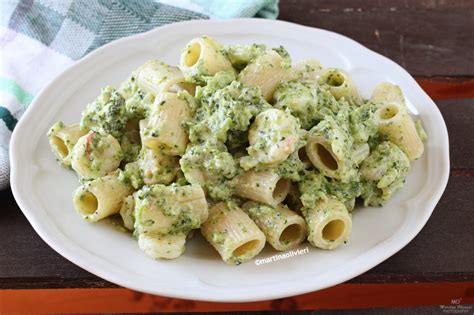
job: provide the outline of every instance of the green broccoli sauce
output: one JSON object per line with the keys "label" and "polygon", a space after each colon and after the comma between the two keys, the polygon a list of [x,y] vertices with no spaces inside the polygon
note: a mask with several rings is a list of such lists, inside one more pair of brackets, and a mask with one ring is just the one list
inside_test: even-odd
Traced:
{"label": "green broccoli sauce", "polygon": [[[277,86],[270,104],[265,100],[259,87],[250,87],[238,81],[239,72],[270,50],[263,44],[221,46],[216,44],[218,52],[229,60],[233,68],[210,76],[204,60],[200,60],[186,76],[187,81],[197,84],[194,96],[181,90],[177,95],[186,100],[191,116],[182,124],[188,135],[189,141],[183,156],[161,156],[160,148],[152,150],[143,147],[139,134],[156,137],[163,131],[148,125],[140,131],[138,122],[148,118],[161,105],[154,101],[159,96],[141,91],[134,72],[117,90],[111,86],[104,87],[98,97],[86,107],[82,115],[81,126],[94,132],[83,149],[93,172],[99,172],[106,162],[99,158],[111,146],[110,141],[100,140],[109,135],[119,142],[120,148],[110,159],[121,161],[118,178],[134,188],[133,202],[134,233],[154,233],[159,228],[172,235],[186,235],[203,224],[190,203],[176,202],[176,197],[187,197],[189,184],[201,186],[210,202],[224,201],[230,212],[246,201],[235,195],[235,178],[243,172],[249,170],[275,173],[285,179],[292,181],[299,190],[303,214],[317,205],[319,201],[334,198],[343,203],[349,211],[353,210],[355,198],[363,198],[365,206],[382,206],[403,185],[411,164],[402,150],[378,131],[375,113],[380,103],[333,97],[334,87],[348,88],[347,83],[335,71],[323,78],[318,77],[315,69],[308,65],[298,73],[292,68],[290,55],[284,47],[273,48],[282,58],[281,67],[290,75]],[[314,137],[324,140],[344,167],[335,171],[338,179],[330,178],[328,172],[304,164],[297,153]],[[245,211],[255,221],[261,221],[270,229],[285,219],[276,209],[270,206],[256,203]],[[228,230],[211,232],[213,242],[224,246],[228,237]],[[421,140],[426,140],[426,134],[419,120],[414,123]],[[49,134],[67,127],[59,121],[50,129]],[[231,256],[228,261],[240,265],[245,257]],[[247,233],[247,227],[240,223],[240,232]],[[360,152],[363,157],[356,162],[354,156]],[[160,219],[171,223],[163,228]],[[307,224],[312,225],[311,217],[306,217]],[[331,210],[322,208],[322,214]],[[265,63],[262,67],[273,66]],[[162,77],[160,83],[168,78]],[[115,216],[110,222],[118,220]]]}
{"label": "green broccoli sauce", "polygon": [[365,159],[361,166],[362,188],[362,196],[365,205],[381,206],[392,197],[395,192],[402,187],[405,181],[405,175],[409,172],[410,168],[409,160],[402,150],[397,146],[389,141],[385,141],[376,146],[372,151],[367,159]]}
{"label": "green broccoli sauce", "polygon": [[198,105],[195,109],[194,118],[187,123],[189,130],[189,137],[191,142],[200,142],[212,138],[216,141],[226,142],[228,138],[228,133],[232,133],[233,137],[240,132],[244,132],[249,128],[251,120],[260,112],[264,109],[271,107],[263,98],[258,88],[245,87],[242,83],[235,81],[235,76],[230,72],[220,72],[211,79],[206,86],[197,90],[196,97]]}
{"label": "green broccoli sauce", "polygon": [[251,45],[229,45],[222,47],[221,51],[227,58],[231,63],[234,68],[239,71],[246,67],[250,63],[265,52],[266,48],[267,49],[265,45],[257,44],[253,44]]}
{"label": "green broccoli sauce", "polygon": [[103,88],[100,96],[93,102],[89,104],[83,114],[81,122],[81,126],[102,133],[110,134],[118,140],[122,135],[128,119],[127,111],[126,111],[124,98],[111,86]]}
{"label": "green broccoli sauce", "polygon": [[136,205],[135,210],[135,229],[140,233],[147,233],[158,222],[153,219],[146,219],[155,216],[154,212],[158,211],[163,215],[169,218],[172,223],[167,229],[167,234],[187,234],[192,230],[200,227],[201,223],[200,219],[193,210],[189,204],[177,203],[176,199],[178,195],[185,197],[187,192],[187,187],[178,186],[174,184],[168,186],[157,184],[155,185],[145,186],[136,193],[135,201]]}
{"label": "green broccoli sauce", "polygon": [[[221,201],[229,199],[232,195],[233,191],[228,182],[237,175],[237,167],[231,154],[227,152],[224,144],[220,143],[214,143],[208,141],[204,143],[189,146],[180,161],[181,168],[188,182],[200,184],[207,192],[212,199]],[[196,173],[203,175],[196,178]]]}

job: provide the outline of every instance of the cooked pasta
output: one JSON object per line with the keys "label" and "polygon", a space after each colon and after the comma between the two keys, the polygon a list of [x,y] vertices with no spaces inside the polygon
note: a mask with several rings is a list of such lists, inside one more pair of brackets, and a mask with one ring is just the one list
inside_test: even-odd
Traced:
{"label": "cooked pasta", "polygon": [[335,68],[325,68],[317,59],[307,59],[293,64],[289,54],[283,47],[272,48],[262,44],[242,45],[224,45],[207,36],[201,36],[190,40],[181,53],[179,67],[156,60],[150,60],[131,73],[119,87],[105,86],[96,99],[86,105],[78,124],[55,123],[47,134],[51,148],[60,165],[71,169],[77,174],[80,184],[73,196],[74,207],[83,219],[94,222],[110,216],[120,218],[124,228],[134,235],[140,249],[153,259],[176,259],[186,251],[186,243],[196,241],[190,237],[198,230],[226,263],[238,265],[252,259],[262,251],[267,241],[274,250],[288,251],[306,240],[315,248],[330,250],[348,242],[352,226],[352,215],[357,215],[357,200],[362,199],[364,206],[383,206],[401,189],[407,179],[411,161],[422,155],[427,136],[419,119],[415,123],[408,111],[401,88],[391,83],[381,83],[374,89],[370,99],[365,99],[348,71]]}
{"label": "cooked pasta", "polygon": [[188,143],[188,136],[184,128],[183,123],[190,118],[190,106],[186,96],[174,93],[163,93],[161,96],[156,98],[151,110],[148,120],[142,120],[141,125],[141,139],[144,146],[154,149],[158,149],[164,153],[170,155],[183,155]]}
{"label": "cooked pasta", "polygon": [[81,127],[80,124],[75,124],[68,126],[64,125],[64,123],[60,121],[53,125],[48,132],[48,136],[50,143],[52,149],[55,154],[58,161],[62,166],[67,167],[71,166],[72,153],[74,146],[77,142],[80,137],[87,133],[87,130]]}
{"label": "cooked pasta", "polygon": [[138,163],[140,170],[140,175],[145,185],[160,184],[169,184],[173,182],[179,169],[179,161],[178,157],[165,155],[160,149],[151,149],[143,146]]}
{"label": "cooked pasta", "polygon": [[357,176],[357,171],[355,167],[356,162],[352,159],[353,149],[352,138],[350,133],[340,125],[338,121],[332,117],[328,117],[310,130],[308,136],[306,147],[306,153],[313,165],[322,172],[325,176],[337,179],[346,182],[351,180]]}
{"label": "cooked pasta", "polygon": [[133,191],[132,187],[120,180],[118,176],[118,172],[113,173],[87,182],[79,187],[74,193],[73,202],[76,209],[85,220],[93,222],[100,220],[113,214],[119,213],[123,204],[124,198],[131,194]]}
{"label": "cooked pasta", "polygon": [[201,233],[210,244],[217,250],[221,257],[226,263],[235,264],[239,264],[251,259],[259,253],[263,248],[265,244],[265,236],[261,230],[257,226],[241,208],[235,207],[230,208],[223,203],[219,203],[209,210],[209,218],[201,227]]}
{"label": "cooked pasta", "polygon": [[137,84],[140,89],[144,92],[153,94],[155,97],[167,92],[178,92],[184,90],[186,90],[192,94],[194,94],[194,84],[186,81],[183,74],[178,67],[168,65],[158,60],[150,60],[140,67],[136,72]]}
{"label": "cooked pasta", "polygon": [[182,234],[164,234],[166,235],[148,233],[150,234],[138,234],[138,244],[140,248],[148,255],[155,259],[161,259],[159,258],[170,259],[174,259],[182,255],[185,251],[186,235]]}
{"label": "cooked pasta", "polygon": [[290,182],[273,172],[265,172],[247,171],[235,178],[235,193],[239,196],[248,199],[272,205],[276,205],[285,200],[290,188]]}
{"label": "cooked pasta", "polygon": [[333,249],[337,247],[342,243],[348,240],[352,225],[352,219],[350,214],[343,203],[337,200],[330,198],[319,200],[313,208],[306,208],[303,212],[309,229],[308,240],[313,246],[323,249]]}
{"label": "cooked pasta", "polygon": [[403,150],[410,160],[418,159],[422,154],[424,150],[422,139],[418,132],[414,121],[407,111],[403,94],[399,87],[389,83],[380,83],[375,89],[371,98],[372,101],[378,104],[378,108],[375,114],[376,121],[379,133],[398,146]]}
{"label": "cooked pasta", "polygon": [[162,185],[152,185],[154,186],[145,187],[137,192],[134,197],[135,205],[135,229],[136,233],[155,233],[164,235],[169,234],[178,234],[182,233],[186,235],[193,229],[198,228],[208,218],[208,207],[204,193],[200,186],[196,185],[177,186],[175,185],[166,186]]}
{"label": "cooked pasta", "polygon": [[247,202],[242,207],[243,209],[264,233],[267,241],[275,250],[284,251],[294,248],[304,241],[306,237],[306,224],[303,218],[299,215],[283,205],[278,205],[274,207],[253,202]]}
{"label": "cooked pasta", "polygon": [[377,118],[378,127],[380,134],[386,136],[388,140],[399,146],[411,160],[418,159],[422,154],[424,150],[424,146],[415,126],[414,122],[405,109],[400,104],[392,103],[388,103],[377,110],[375,114]]}
{"label": "cooked pasta", "polygon": [[309,80],[313,81],[318,82],[322,72],[323,68],[323,67],[319,61],[315,59],[306,59],[296,64],[294,67],[293,75],[294,75],[296,79],[303,80]]}
{"label": "cooked pasta", "polygon": [[187,80],[198,83],[203,82],[205,76],[211,76],[220,71],[230,70],[234,71],[230,62],[221,50],[221,45],[211,38],[207,36],[202,36],[191,40],[181,54],[180,64],[180,68]]}
{"label": "cooked pasta", "polygon": [[268,50],[264,52],[240,72],[238,80],[246,85],[259,87],[263,96],[267,101],[271,101],[273,98],[273,94],[278,85],[288,76],[288,72],[284,64],[284,60],[280,54],[273,50]]}
{"label": "cooked pasta", "polygon": [[323,83],[327,85],[332,95],[338,100],[344,98],[352,104],[359,105],[361,101],[358,91],[354,84],[350,75],[346,72],[340,69],[329,68],[322,71],[319,78],[320,83]]}
{"label": "cooked pasta", "polygon": [[134,199],[133,195],[128,195],[130,196],[125,197],[122,204],[121,208],[119,212],[121,217],[123,221],[123,224],[125,228],[131,231],[133,231],[135,222],[134,211],[135,206]]}

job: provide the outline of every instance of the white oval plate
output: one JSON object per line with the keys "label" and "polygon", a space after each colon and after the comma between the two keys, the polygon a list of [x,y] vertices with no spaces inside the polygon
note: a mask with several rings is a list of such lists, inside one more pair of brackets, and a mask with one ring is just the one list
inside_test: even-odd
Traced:
{"label": "white oval plate", "polygon": [[[429,218],[447,183],[449,171],[449,144],[445,123],[437,107],[409,74],[397,64],[348,38],[334,33],[284,22],[255,19],[191,21],[164,26],[152,31],[113,42],[95,51],[76,63],[59,76],[38,95],[16,127],[11,141],[11,186],[17,202],[36,231],[52,248],[72,262],[92,273],[109,281],[128,288],[149,293],[186,299],[216,301],[253,301],[284,297],[322,289],[349,280],[372,268],[397,252],[416,236]],[[203,34],[209,35],[224,43],[264,43],[271,47],[282,45],[288,49],[294,61],[311,57],[318,58],[326,67],[339,67],[351,73],[364,96],[368,97],[377,82],[388,81],[400,85],[413,112],[420,115],[429,137],[424,156],[414,163],[405,187],[383,208],[356,208],[353,218],[353,228],[350,241],[333,252],[310,248],[309,253],[258,266],[254,260],[239,266],[230,266],[222,262],[215,251],[198,236],[189,241],[185,254],[174,261],[154,261],[139,250],[136,240],[104,223],[90,224],[80,219],[72,206],[72,192],[78,185],[75,174],[58,166],[49,148],[46,132],[55,121],[62,120],[67,123],[78,122],[85,105],[95,99],[104,85],[111,84],[116,86],[141,64],[154,57],[171,64],[178,64],[181,50],[190,39]],[[269,257],[277,253],[267,248],[257,258]]]}

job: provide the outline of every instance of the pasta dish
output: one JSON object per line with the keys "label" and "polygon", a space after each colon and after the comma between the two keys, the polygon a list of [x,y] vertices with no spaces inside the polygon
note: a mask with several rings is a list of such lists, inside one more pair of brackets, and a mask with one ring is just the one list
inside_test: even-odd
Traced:
{"label": "pasta dish", "polygon": [[242,45],[224,45],[207,36],[191,39],[182,52],[179,66],[172,66],[157,60],[150,60],[137,69],[118,87],[106,86],[95,100],[86,106],[78,124],[55,123],[47,133],[51,147],[60,165],[76,172],[80,185],[73,194],[74,207],[83,219],[93,222],[112,216],[120,217],[124,228],[132,232],[142,250],[155,259],[175,259],[184,253],[186,244],[198,230],[226,263],[237,265],[250,260],[260,253],[267,242],[277,251],[287,251],[307,240],[312,246],[325,250],[335,249],[348,241],[352,225],[352,217],[357,199],[365,206],[383,206],[404,184],[411,162],[422,156],[426,134],[419,120],[414,120],[409,114],[402,91],[397,85],[385,82],[378,84],[369,99],[362,97],[348,72],[335,68],[324,68],[315,58],[294,63],[283,47],[269,48],[262,44]]}

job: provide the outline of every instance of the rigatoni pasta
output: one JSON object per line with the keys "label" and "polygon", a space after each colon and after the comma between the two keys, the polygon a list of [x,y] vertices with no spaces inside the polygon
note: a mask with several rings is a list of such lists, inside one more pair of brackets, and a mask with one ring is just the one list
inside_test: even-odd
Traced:
{"label": "rigatoni pasta", "polygon": [[324,67],[314,58],[292,64],[291,55],[282,47],[270,48],[263,44],[241,45],[223,45],[206,35],[191,39],[182,52],[179,67],[156,60],[146,62],[136,70],[117,88],[109,85],[104,87],[97,98],[87,105],[78,124],[55,123],[48,133],[51,148],[61,166],[73,168],[81,185],[73,194],[74,207],[83,219],[93,223],[109,216],[122,221],[124,228],[132,233],[140,249],[153,259],[174,259],[184,254],[187,242],[195,242],[190,237],[198,230],[226,263],[238,265],[252,259],[262,251],[266,243],[278,251],[286,251],[296,247],[306,240],[314,247],[326,250],[336,249],[348,241],[352,226],[352,216],[357,214],[356,201],[362,198],[364,206],[383,206],[405,184],[411,161],[422,156],[426,135],[420,120],[415,123],[408,111],[401,88],[391,83],[379,83],[368,100],[359,92],[350,73],[342,69]]}
{"label": "rigatoni pasta", "polygon": [[183,155],[188,143],[188,135],[183,125],[186,120],[190,118],[190,106],[185,96],[174,93],[163,93],[161,96],[156,98],[148,120],[142,120],[141,125],[141,139],[144,146],[154,149],[159,149],[164,153],[170,155]]}
{"label": "rigatoni pasta", "polygon": [[141,91],[146,93],[150,93],[156,97],[168,92],[178,92],[182,90],[186,90],[192,94],[194,94],[194,84],[186,81],[183,74],[178,67],[171,66],[157,60],[150,60],[140,67],[136,72],[136,76],[137,84]]}
{"label": "rigatoni pasta", "polygon": [[71,167],[72,152],[74,147],[80,137],[87,133],[87,129],[82,128],[79,124],[75,124],[68,126],[64,125],[62,121],[56,123],[52,126],[48,132],[48,136],[50,143],[50,145],[57,158],[58,162],[65,167]]}
{"label": "rigatoni pasta", "polygon": [[164,234],[166,235],[149,233],[147,234],[138,234],[138,246],[148,255],[155,259],[174,259],[182,255],[185,251],[186,235],[182,234]]}
{"label": "rigatoni pasta", "polygon": [[379,133],[387,138],[387,139],[396,144],[403,150],[410,160],[418,159],[422,154],[424,150],[424,145],[416,129],[414,121],[409,115],[403,105],[399,103],[386,103],[377,110],[375,114]]}
{"label": "rigatoni pasta", "polygon": [[290,182],[273,172],[266,172],[248,171],[243,173],[235,178],[235,192],[237,196],[271,205],[276,205],[284,201],[290,189]]}
{"label": "rigatoni pasta", "polygon": [[224,261],[231,264],[240,264],[251,259],[259,253],[263,248],[265,244],[265,236],[261,230],[257,226],[242,209],[235,206],[230,208],[224,203],[220,203],[209,209],[209,218],[201,227],[201,233],[205,238],[218,252]]}
{"label": "rigatoni pasta", "polygon": [[150,187],[140,190],[134,196],[135,212],[134,210],[135,221],[134,225],[135,233],[138,235],[140,248],[155,259],[160,258],[176,258],[184,252],[184,248],[186,237],[192,230],[200,227],[202,223],[206,221],[208,216],[208,206],[203,192],[200,186],[194,185],[179,186],[173,185],[168,186],[160,185],[154,185]]}
{"label": "rigatoni pasta", "polygon": [[199,227],[208,218],[208,208],[206,199],[203,191],[200,186],[196,185],[177,186],[175,185],[166,186],[162,185],[153,185],[137,192],[134,197],[135,207],[135,229],[137,233],[175,234],[183,233],[188,234],[191,230]]}
{"label": "rigatoni pasta", "polygon": [[314,59],[307,59],[302,61],[301,61],[294,66],[293,73],[294,78],[301,80],[306,80],[318,82],[322,72],[323,68],[322,64],[318,60]]}
{"label": "rigatoni pasta", "polygon": [[309,229],[308,240],[313,246],[323,249],[333,249],[337,247],[342,243],[348,240],[352,225],[352,221],[351,216],[344,204],[337,200],[330,198],[318,200],[314,208],[306,208],[303,212]]}
{"label": "rigatoni pasta", "polygon": [[95,222],[111,215],[118,213],[122,206],[125,197],[131,194],[133,191],[132,187],[123,182],[119,179],[118,172],[114,172],[114,173],[95,179],[80,186],[74,193],[73,202],[76,209],[86,221]]}
{"label": "rigatoni pasta", "polygon": [[273,94],[278,85],[288,76],[288,72],[284,64],[284,59],[275,50],[267,50],[259,56],[251,63],[241,71],[238,77],[239,81],[249,86],[255,86],[260,88],[262,95],[267,101],[271,101],[273,98]]}
{"label": "rigatoni pasta", "polygon": [[340,69],[330,68],[324,70],[320,73],[319,82],[327,85],[332,95],[339,101],[342,97],[349,102],[354,105],[359,105],[361,101],[358,91],[354,84],[350,75],[346,72]]}
{"label": "rigatoni pasta", "polygon": [[386,138],[397,145],[403,150],[410,160],[418,159],[422,154],[424,150],[424,145],[415,125],[414,121],[410,116],[407,111],[403,94],[399,87],[389,83],[380,83],[374,90],[371,100],[377,104],[378,108],[375,114],[376,121],[379,133]]}
{"label": "rigatoni pasta", "polygon": [[129,230],[132,231],[134,230],[135,219],[134,212],[135,205],[134,201],[134,197],[133,195],[129,195],[123,199],[122,205],[119,212],[121,217],[122,218],[124,227]]}
{"label": "rigatoni pasta", "polygon": [[352,158],[353,150],[353,145],[350,133],[335,119],[328,117],[310,130],[308,134],[306,146],[306,153],[313,165],[322,172],[325,176],[337,179],[346,182],[354,179],[358,175],[354,164],[356,164]]}
{"label": "rigatoni pasta", "polygon": [[267,241],[275,250],[284,251],[294,248],[304,241],[306,237],[306,223],[302,217],[284,205],[278,205],[274,207],[253,202],[247,202],[241,207],[264,233]]}
{"label": "rigatoni pasta", "polygon": [[207,36],[202,36],[191,40],[187,45],[181,55],[180,64],[180,68],[188,81],[199,83],[203,82],[205,76],[211,76],[220,71],[230,70],[234,71],[230,62],[221,50],[221,45],[211,38]]}
{"label": "rigatoni pasta", "polygon": [[140,175],[145,185],[160,184],[169,184],[173,182],[179,169],[179,160],[177,157],[164,154],[160,149],[151,149],[143,146],[138,162],[138,166],[140,169]]}

